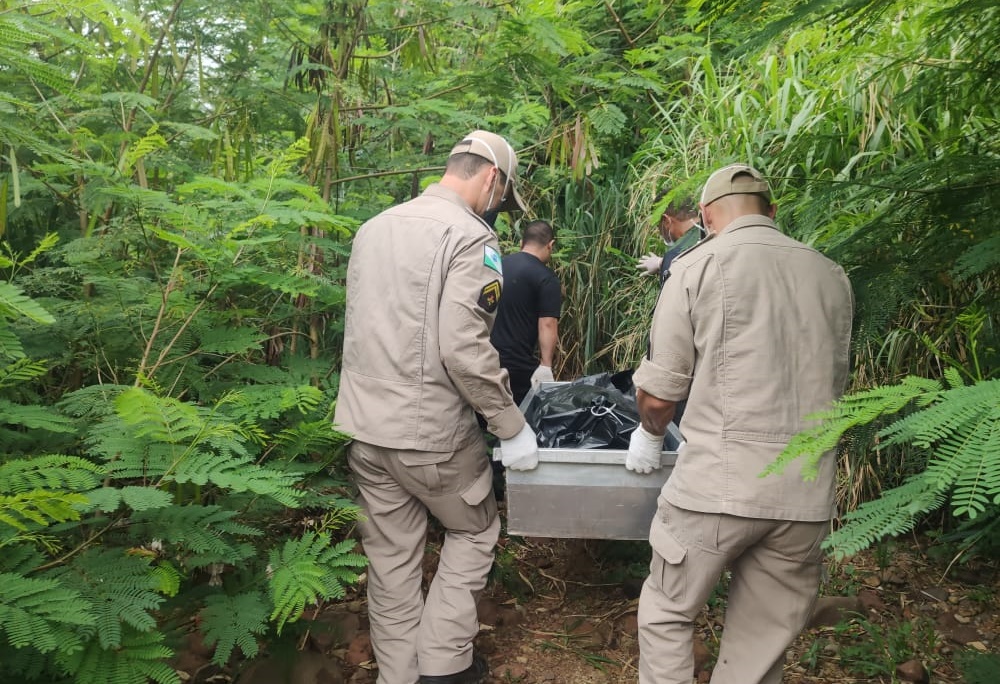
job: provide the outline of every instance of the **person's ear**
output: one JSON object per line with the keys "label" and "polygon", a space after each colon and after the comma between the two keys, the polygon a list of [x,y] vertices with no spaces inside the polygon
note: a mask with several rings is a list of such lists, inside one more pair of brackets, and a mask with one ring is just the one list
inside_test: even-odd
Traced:
{"label": "person's ear", "polygon": [[707,233],[712,233],[711,216],[707,210],[707,206],[700,202],[698,205],[701,224]]}

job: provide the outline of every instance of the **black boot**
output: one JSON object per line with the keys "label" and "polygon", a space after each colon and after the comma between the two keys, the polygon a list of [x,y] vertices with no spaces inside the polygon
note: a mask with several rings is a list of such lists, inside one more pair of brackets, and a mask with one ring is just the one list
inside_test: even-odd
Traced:
{"label": "black boot", "polygon": [[483,684],[486,680],[489,670],[486,660],[477,654],[474,654],[472,664],[466,669],[460,672],[448,675],[421,675],[419,678],[419,684]]}

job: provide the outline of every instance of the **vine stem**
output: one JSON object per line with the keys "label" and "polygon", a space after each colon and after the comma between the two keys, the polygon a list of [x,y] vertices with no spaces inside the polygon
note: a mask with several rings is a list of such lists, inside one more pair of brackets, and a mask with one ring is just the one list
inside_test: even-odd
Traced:
{"label": "vine stem", "polygon": [[118,523],[118,519],[113,519],[106,526],[70,551],[62,556],[50,562],[32,569],[31,572],[40,572],[61,565],[80,552],[88,547],[96,540]]}

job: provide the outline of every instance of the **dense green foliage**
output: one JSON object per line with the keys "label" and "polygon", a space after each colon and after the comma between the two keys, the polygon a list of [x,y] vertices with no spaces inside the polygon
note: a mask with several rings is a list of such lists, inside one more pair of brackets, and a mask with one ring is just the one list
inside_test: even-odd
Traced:
{"label": "dense green foliage", "polygon": [[[307,605],[340,597],[362,563],[346,529],[355,513],[344,486],[340,436],[328,422],[337,390],[344,264],[358,222],[414,194],[440,173],[444,154],[460,133],[480,126],[503,132],[517,147],[531,215],[553,220],[567,305],[561,325],[561,376],[635,366],[643,352],[656,285],[636,275],[633,258],[654,246],[652,199],[664,185],[691,196],[711,170],[728,161],[748,160],[772,178],[783,229],[843,263],[857,291],[854,396],[833,410],[832,421],[796,442],[787,456],[824,453],[844,434],[841,483],[847,551],[913,524],[936,507],[950,512],[939,522],[984,552],[1000,548],[996,434],[1000,240],[1000,101],[996,79],[1000,10],[991,2],[853,0],[775,3],[521,0],[495,4],[472,0],[307,0],[295,4],[188,0],[0,0],[0,529],[0,674],[20,680],[99,682],[177,681],[166,661],[179,633],[198,626],[221,664],[258,653],[259,641],[287,630]],[[501,217],[502,241],[513,248],[519,225]],[[866,503],[884,490],[897,493],[881,503]],[[921,496],[894,504],[916,486]]]}
{"label": "dense green foliage", "polygon": [[[1000,447],[1000,380],[989,380],[969,386],[963,384],[957,371],[949,370],[944,373],[951,386],[946,388],[936,381],[910,376],[897,385],[882,386],[845,397],[830,411],[817,415],[820,425],[796,436],[768,472],[780,471],[788,461],[803,456],[807,458],[803,471],[806,478],[815,477],[817,461],[834,448],[845,433],[916,405],[918,409],[891,423],[878,432],[883,449],[905,444],[914,446],[914,456],[925,460],[903,484],[883,492],[881,498],[864,503],[844,516],[845,526],[832,534],[824,543],[840,557],[852,555],[888,535],[900,534],[913,528],[919,516],[940,507],[949,493],[953,515],[973,520],[995,508],[1000,497],[1000,463],[996,456]],[[992,532],[993,521],[971,537],[976,540]]]}

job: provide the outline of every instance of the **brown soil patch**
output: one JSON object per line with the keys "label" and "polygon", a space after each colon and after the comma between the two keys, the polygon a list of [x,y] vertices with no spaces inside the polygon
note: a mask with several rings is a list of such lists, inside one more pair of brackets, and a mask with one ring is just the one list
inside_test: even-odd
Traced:
{"label": "brown soil patch", "polygon": [[[908,538],[844,562],[829,564],[829,576],[811,626],[788,650],[784,681],[788,684],[927,682],[937,684],[958,684],[965,681],[955,661],[968,653],[1000,654],[1000,570],[996,561],[956,563],[924,539]],[[639,590],[648,565],[649,549],[644,542],[502,538],[493,574],[480,603],[481,630],[475,645],[489,660],[492,672],[488,684],[612,684],[637,682],[638,655],[636,614]],[[264,671],[275,649],[266,648],[251,668],[235,667],[229,672],[191,668],[186,681],[315,684],[372,684],[376,680],[371,654],[363,586],[342,603],[307,612],[300,624],[297,645],[282,657],[290,666]],[[693,682],[708,682],[723,626],[724,591],[710,601],[697,622]],[[424,575],[429,579],[436,565],[439,540],[431,536]],[[987,670],[978,682],[1000,682],[1000,667]],[[327,659],[302,666],[307,657]]]}

